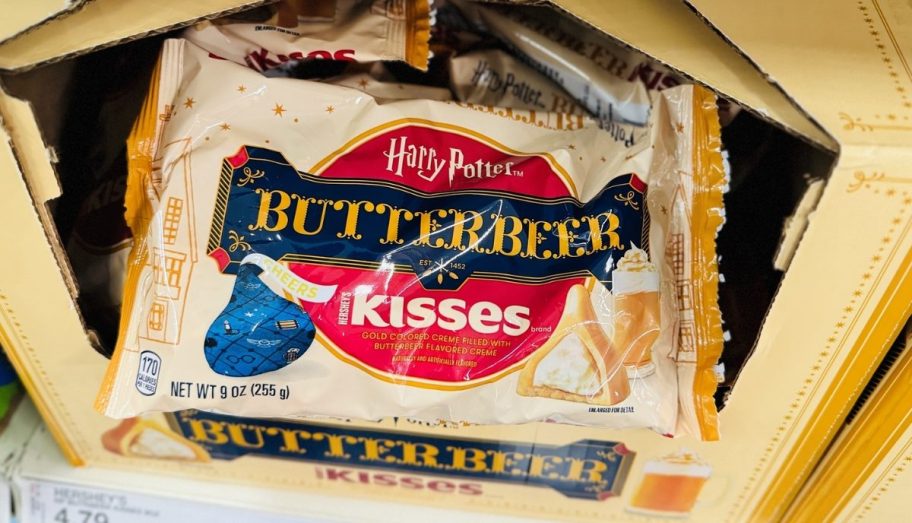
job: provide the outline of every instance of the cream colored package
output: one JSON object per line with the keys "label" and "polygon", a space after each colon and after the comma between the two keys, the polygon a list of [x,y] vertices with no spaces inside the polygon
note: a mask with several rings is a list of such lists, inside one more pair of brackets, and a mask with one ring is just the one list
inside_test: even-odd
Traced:
{"label": "cream colored package", "polygon": [[[554,81],[604,124],[617,121],[643,125],[649,118],[650,99],[646,89],[649,82],[639,82],[640,72],[633,61],[647,62],[642,55],[616,47],[595,30],[573,22],[563,17],[555,17],[550,10],[528,8],[520,10],[503,7],[459,3],[470,18],[482,24],[512,49],[545,75]],[[661,75],[656,84],[664,82],[670,87],[679,83],[672,76]]]}
{"label": "cream colored package", "polygon": [[[599,32],[569,18],[554,16],[551,9],[530,7],[520,10],[494,6],[485,6],[459,3],[479,25],[483,25],[542,72],[562,86],[567,93],[603,121],[622,120],[636,123],[644,121],[648,104],[643,89],[649,92],[658,91],[690,82],[667,67],[651,59],[639,51],[623,47]],[[719,99],[721,124],[727,125],[741,109],[726,99]]]}
{"label": "cream colored package", "polygon": [[457,99],[463,102],[492,106],[526,109],[540,113],[544,112],[559,113],[578,118],[588,116],[588,112],[573,100],[567,93],[549,79],[505,52],[495,49],[489,49],[468,53],[451,58],[449,64],[450,86]]}
{"label": "cream colored package", "polygon": [[286,63],[309,59],[367,62],[386,60],[402,60],[421,70],[427,70],[429,54],[428,43],[430,29],[429,0],[282,0],[263,13],[264,19],[240,20],[234,17],[202,22],[184,32],[184,37],[217,56],[262,71],[279,67]]}
{"label": "cream colored package", "polygon": [[378,100],[423,99],[443,101],[452,100],[452,93],[447,88],[398,82],[387,70],[383,63],[375,63],[370,66],[369,71],[348,73],[322,80],[322,82],[361,90]]}
{"label": "cream colored package", "polygon": [[[118,346],[97,406],[112,417],[194,408],[248,416],[330,416],[367,419],[395,416],[489,424],[547,420],[611,427],[647,427],[671,435],[680,427],[708,439],[716,436],[712,370],[721,346],[713,240],[721,219],[722,174],[714,96],[690,85],[656,97],[652,126],[600,129],[593,119],[576,131],[541,128],[521,110],[480,111],[445,102],[414,100],[378,104],[358,90],[308,81],[266,77],[230,62],[216,59],[186,40],[169,40],[164,47],[159,70],[130,142],[127,218],[137,240],[131,256]],[[683,285],[693,298],[682,303],[674,295]],[[694,335],[681,339],[682,324]]]}

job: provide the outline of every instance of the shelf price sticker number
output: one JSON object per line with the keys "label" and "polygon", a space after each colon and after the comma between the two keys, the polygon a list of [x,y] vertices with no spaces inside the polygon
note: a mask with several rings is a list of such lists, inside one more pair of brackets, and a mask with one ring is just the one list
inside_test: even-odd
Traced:
{"label": "shelf price sticker number", "polygon": [[110,523],[108,516],[105,512],[93,511],[94,510],[61,508],[54,516],[53,523]]}

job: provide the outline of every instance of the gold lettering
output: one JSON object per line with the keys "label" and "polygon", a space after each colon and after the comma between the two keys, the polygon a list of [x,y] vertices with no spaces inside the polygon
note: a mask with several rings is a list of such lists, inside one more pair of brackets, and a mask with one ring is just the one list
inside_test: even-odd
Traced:
{"label": "gold lettering", "polygon": [[[532,455],[529,464],[529,477],[541,477],[556,478],[560,476],[557,472],[549,472],[549,469],[554,467],[554,465],[563,462],[564,458],[557,456],[552,456]],[[554,462],[549,464],[549,460]]]}
{"label": "gold lettering", "polygon": [[431,235],[436,229],[440,227],[435,218],[444,218],[449,213],[445,210],[439,209],[431,211],[419,211],[414,213],[419,219],[419,238],[413,242],[416,245],[421,245],[439,248],[446,247],[445,242],[442,238],[438,238],[431,242]]}
{"label": "gold lettering", "polygon": [[[611,248],[620,248],[620,242],[619,234],[615,232],[620,225],[618,216],[611,212],[606,212],[593,216],[588,216],[584,218],[588,225],[590,230],[590,236],[592,247],[592,252],[596,252]],[[604,235],[607,239],[607,244],[602,240]],[[602,224],[602,218],[604,218],[604,227]]]}
{"label": "gold lettering", "polygon": [[[319,234],[323,228],[328,205],[334,203],[330,200],[318,199],[311,197],[304,197],[297,195],[292,196],[297,200],[293,223],[292,227],[294,231],[302,235],[311,236]],[[322,207],[318,226],[313,230],[308,231],[306,227],[307,221],[308,213],[312,205],[321,205]]]}
{"label": "gold lettering", "polygon": [[193,440],[205,443],[220,445],[226,444],[229,440],[228,436],[224,433],[224,423],[208,420],[190,419],[189,424]]}
{"label": "gold lettering", "polygon": [[[282,230],[287,226],[288,220],[287,213],[283,212],[291,205],[291,199],[289,195],[283,191],[270,191],[258,188],[255,192],[260,195],[260,202],[255,225],[248,225],[248,230],[257,230],[261,229],[272,232]],[[270,213],[275,215],[275,225],[269,226]],[[273,194],[278,195],[278,202],[273,206]]]}
{"label": "gold lettering", "polygon": [[385,456],[396,444],[393,440],[385,439],[363,438],[358,439],[363,442],[364,448],[364,453],[360,459],[368,461],[382,461],[391,463],[396,461],[395,456]]}
{"label": "gold lettering", "polygon": [[385,203],[381,203],[376,205],[376,214],[382,215],[389,211],[389,218],[387,228],[386,237],[379,240],[381,244],[401,244],[405,241],[399,237],[400,218],[410,222],[416,214],[408,210],[397,208]]}
{"label": "gold lettering", "polygon": [[[251,449],[258,449],[263,448],[265,444],[262,431],[263,427],[254,425],[230,424],[228,427],[228,433],[232,441],[232,443],[240,447]],[[253,442],[249,442],[245,434],[252,433],[255,437]],[[249,430],[243,430],[246,426]]]}
{"label": "gold lettering", "polygon": [[339,238],[349,238],[358,240],[362,239],[362,235],[357,233],[357,225],[361,208],[366,212],[372,212],[376,206],[372,202],[366,201],[356,201],[340,200],[335,202],[333,206],[334,210],[342,210],[346,205],[348,207],[343,231],[335,235]]}
{"label": "gold lettering", "polygon": [[[480,241],[477,232],[483,227],[484,223],[482,216],[478,213],[474,211],[463,211],[451,210],[454,216],[454,223],[452,229],[452,234],[451,243],[443,246],[447,248],[463,250],[472,249],[478,251],[484,251],[480,246]],[[465,236],[469,237],[467,242]],[[466,224],[472,222],[467,226]]]}
{"label": "gold lettering", "polygon": [[[493,245],[490,251],[494,253],[502,254],[508,256],[516,256],[522,252],[523,244],[519,236],[523,228],[522,220],[513,216],[498,216],[495,220],[494,226]],[[504,239],[510,239],[510,248],[505,250],[504,245]],[[507,224],[509,220],[511,230],[507,231]]]}
{"label": "gold lettering", "polygon": [[300,439],[309,439],[311,435],[307,431],[274,427],[269,427],[267,430],[267,435],[271,435],[280,434],[283,442],[279,449],[280,452],[299,453],[303,454],[307,452],[300,447]]}
{"label": "gold lettering", "polygon": [[448,446],[445,448],[452,453],[452,467],[456,470],[465,470],[474,472],[478,472],[486,470],[486,452],[480,449],[468,447],[468,448]]}
{"label": "gold lettering", "polygon": [[567,479],[575,481],[598,482],[602,480],[602,473],[607,470],[607,465],[601,461],[588,459],[584,460],[574,458],[570,458],[570,465],[567,475]]}
{"label": "gold lettering", "polygon": [[541,254],[538,253],[538,244],[543,243],[546,238],[542,233],[552,232],[553,226],[551,222],[542,221],[538,221],[530,219],[523,219],[527,226],[527,245],[525,257],[531,257],[539,259],[548,259],[552,257],[552,251],[548,249],[543,250]]}
{"label": "gold lettering", "polygon": [[402,463],[406,464],[430,467],[438,467],[437,457],[440,451],[434,445],[423,443],[400,442],[402,449]]}
{"label": "gold lettering", "polygon": [[312,434],[312,440],[317,441],[325,440],[328,442],[327,449],[323,454],[328,457],[341,458],[349,459],[351,455],[345,452],[345,444],[354,444],[358,442],[357,438],[347,435],[319,432]]}
{"label": "gold lettering", "polygon": [[508,453],[501,451],[493,451],[492,458],[491,471],[499,473],[508,471],[511,475],[518,476],[526,474],[528,467],[524,460],[528,454],[517,452],[512,452]]}
{"label": "gold lettering", "polygon": [[570,230],[571,227],[576,228],[580,226],[580,221],[574,218],[570,218],[566,220],[554,223],[558,233],[558,242],[559,240],[558,252],[552,255],[553,258],[561,258],[570,256],[575,257],[581,256],[586,253],[584,247],[576,247],[571,253],[571,247],[577,238],[576,232]]}

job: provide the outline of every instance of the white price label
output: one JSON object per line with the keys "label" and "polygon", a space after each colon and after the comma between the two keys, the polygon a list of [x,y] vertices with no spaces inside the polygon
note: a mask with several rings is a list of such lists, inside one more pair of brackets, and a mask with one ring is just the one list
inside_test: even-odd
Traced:
{"label": "white price label", "polygon": [[18,515],[20,523],[155,523],[189,521],[196,523],[252,522],[261,523],[320,523],[329,521],[317,518],[287,516],[242,508],[93,487],[46,481],[20,480],[23,506],[19,508]]}

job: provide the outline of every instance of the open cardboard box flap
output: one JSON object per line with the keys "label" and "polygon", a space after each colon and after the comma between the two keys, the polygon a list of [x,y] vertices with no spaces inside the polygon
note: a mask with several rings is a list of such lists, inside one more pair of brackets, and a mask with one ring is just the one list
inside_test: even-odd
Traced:
{"label": "open cardboard box flap", "polygon": [[[552,4],[691,77],[788,130],[830,150],[836,150],[836,143],[741,53],[727,42],[684,3],[658,0],[620,0],[609,2],[590,2],[579,0],[552,0]],[[48,22],[35,30],[0,46],[0,70],[21,70],[141,36],[175,28],[195,20],[266,2],[261,1],[209,0],[190,2],[179,0],[160,0],[151,10],[146,2],[135,0],[94,0],[72,15]]]}
{"label": "open cardboard box flap", "polygon": [[671,2],[660,0],[616,0],[608,2],[594,2],[583,0],[552,0],[556,6],[655,59],[712,88],[765,118],[829,150],[837,150],[836,142],[815,123],[741,53],[717,33],[683,2]]}
{"label": "open cardboard box flap", "polygon": [[[137,0],[91,0],[83,8],[66,16],[49,21],[29,32],[0,45],[0,69],[9,71],[28,69],[44,63],[55,61],[139,37],[175,29],[201,19],[214,17],[266,3],[271,0],[157,0],[153,3]],[[13,20],[0,23],[0,41],[5,27],[14,24]]]}
{"label": "open cardboard box flap", "polygon": [[[844,145],[885,145],[908,146],[912,141],[912,4],[906,0],[844,0],[829,2],[795,2],[788,0],[768,0],[761,2],[731,2],[727,0],[686,0],[724,35],[738,46],[763,70]],[[798,55],[789,49],[801,50]]]}
{"label": "open cardboard box flap", "polygon": [[26,2],[11,3],[4,10],[4,15],[0,22],[0,42],[4,42],[41,24],[75,10],[84,5],[87,0],[30,0]]}

